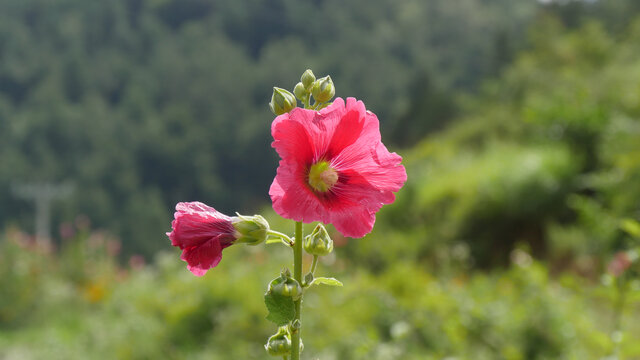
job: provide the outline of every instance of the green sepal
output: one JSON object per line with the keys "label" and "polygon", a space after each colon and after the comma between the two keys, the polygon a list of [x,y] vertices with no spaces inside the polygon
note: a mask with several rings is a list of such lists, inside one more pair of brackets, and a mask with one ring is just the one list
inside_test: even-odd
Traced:
{"label": "green sepal", "polygon": [[335,87],[332,80],[330,76],[326,76],[319,79],[314,82],[311,88],[311,93],[313,97],[316,101],[320,103],[327,102],[333,98],[335,94]]}
{"label": "green sepal", "polygon": [[[303,244],[303,249],[308,253],[313,255],[322,256],[327,255],[332,252],[333,248],[333,242],[325,228],[322,224],[318,224],[314,229],[311,234],[305,237]],[[324,163],[317,163],[316,165],[312,166],[309,174],[310,184],[314,186],[311,182],[313,176],[314,166],[318,165],[322,165]],[[328,165],[324,168],[320,167],[319,171],[324,171],[324,169],[328,167]]]}
{"label": "green sepal", "polygon": [[314,82],[315,82],[316,78],[311,69],[308,69],[302,74],[301,79],[301,83],[305,89],[309,91],[312,87]]}
{"label": "green sepal", "polygon": [[248,216],[244,216],[237,213],[237,217],[232,217],[232,224],[236,231],[236,243],[244,243],[250,245],[258,245],[266,240],[269,229],[269,224],[261,215]]}
{"label": "green sepal", "polygon": [[290,335],[287,326],[281,326],[278,330],[278,332],[270,337],[265,345],[265,349],[269,355],[276,356],[288,356],[291,352],[291,344]]}
{"label": "green sepal", "polygon": [[288,297],[291,297],[295,300],[299,299],[302,294],[302,288],[298,281],[291,277],[290,271],[287,269],[283,269],[281,275],[270,282],[268,288],[268,292]]}
{"label": "green sepal", "polygon": [[271,100],[269,104],[271,111],[276,115],[281,115],[287,113],[293,109],[297,106],[297,101],[294,95],[290,92],[282,88],[274,87],[272,96]]}
{"label": "green sepal", "polygon": [[271,292],[267,292],[264,296],[264,300],[269,313],[265,318],[279,326],[282,326],[287,324],[295,318],[295,310],[293,298]]}
{"label": "green sepal", "polygon": [[301,82],[300,82],[296,84],[294,88],[294,92],[293,92],[297,99],[301,100],[301,101],[305,102],[309,95],[309,93],[305,88]]}
{"label": "green sepal", "polygon": [[310,272],[306,274],[304,278],[304,286],[308,286],[313,282],[314,278],[314,277],[313,273]]}

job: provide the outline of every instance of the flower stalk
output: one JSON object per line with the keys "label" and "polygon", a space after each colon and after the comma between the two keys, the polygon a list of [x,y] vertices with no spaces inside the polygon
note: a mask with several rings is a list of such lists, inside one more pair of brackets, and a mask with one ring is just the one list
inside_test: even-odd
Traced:
{"label": "flower stalk", "polygon": [[318,255],[314,255],[310,271],[311,274],[315,274],[315,272],[317,265],[319,256]]}
{"label": "flower stalk", "polygon": [[[303,233],[302,222],[296,222],[295,229],[295,236],[293,252],[294,254],[294,278],[302,285],[302,245]],[[300,360],[300,341],[301,327],[292,329],[291,337],[292,344],[291,353],[291,360]],[[300,298],[294,301],[295,315],[293,322],[296,322],[300,323],[301,315],[301,311],[302,295]]]}
{"label": "flower stalk", "polygon": [[289,246],[293,247],[294,242],[293,241],[289,236],[280,232],[271,229],[267,231],[267,235],[276,239],[278,240],[271,239],[266,241],[267,244],[281,242],[286,245]]}

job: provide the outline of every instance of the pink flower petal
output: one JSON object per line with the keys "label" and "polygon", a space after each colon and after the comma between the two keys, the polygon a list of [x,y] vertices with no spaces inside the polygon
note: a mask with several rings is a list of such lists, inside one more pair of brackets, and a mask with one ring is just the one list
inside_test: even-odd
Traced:
{"label": "pink flower petal", "polygon": [[189,247],[196,246],[205,242],[214,237],[221,235],[226,235],[233,234],[235,230],[231,223],[231,218],[200,202],[192,202],[190,203],[177,203],[172,225],[173,231],[168,234],[173,246],[177,246],[183,249]]}
{"label": "pink flower petal", "polygon": [[183,250],[181,257],[182,260],[188,263],[187,269],[197,276],[202,276],[206,273],[208,269],[215,267],[221,261],[222,255],[222,248],[219,241],[216,239],[212,239],[201,245],[189,248]]}
{"label": "pink flower petal", "polygon": [[[304,222],[320,221],[324,223],[332,223],[344,236],[361,237],[370,232],[375,221],[375,213],[385,204],[393,203],[395,194],[406,182],[406,172],[401,163],[401,157],[394,153],[390,153],[380,141],[379,122],[374,114],[367,111],[363,103],[353,98],[348,98],[346,103],[338,97],[333,104],[319,112],[310,110],[298,109],[275,119],[272,125],[273,146],[282,158],[270,191],[274,210],[283,217]],[[308,182],[308,171],[318,161],[327,161],[338,174],[338,181],[326,192],[319,192],[311,188]]]}

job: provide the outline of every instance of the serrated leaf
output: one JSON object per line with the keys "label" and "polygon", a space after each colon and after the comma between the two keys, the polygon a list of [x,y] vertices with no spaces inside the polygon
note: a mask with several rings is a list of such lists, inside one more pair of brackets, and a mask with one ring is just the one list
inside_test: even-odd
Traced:
{"label": "serrated leaf", "polygon": [[309,284],[312,285],[323,285],[334,286],[338,286],[342,287],[343,285],[340,281],[334,278],[318,277],[317,277]]}
{"label": "serrated leaf", "polygon": [[279,326],[282,326],[289,323],[295,316],[295,309],[293,299],[290,297],[284,296],[270,292],[267,292],[264,297],[265,304],[269,312],[266,319],[274,323]]}

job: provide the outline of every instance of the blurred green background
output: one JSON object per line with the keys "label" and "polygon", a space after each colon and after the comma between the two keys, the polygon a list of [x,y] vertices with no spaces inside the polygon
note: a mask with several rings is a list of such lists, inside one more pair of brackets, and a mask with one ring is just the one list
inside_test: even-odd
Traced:
{"label": "blurred green background", "polygon": [[267,321],[262,296],[267,284],[292,257],[279,245],[228,248],[220,265],[201,279],[190,274],[167,238],[175,202],[200,200],[225,213],[264,214],[275,229],[292,233],[293,223],[275,217],[267,193],[279,160],[271,147],[269,101],[273,85],[291,89],[306,68],[333,78],[338,96],[359,98],[379,116],[384,143],[403,156],[409,179],[394,203],[382,209],[373,232],[363,239],[345,239],[335,232],[336,251],[319,265],[320,275],[341,278],[345,288],[314,288],[304,297],[304,359],[340,360],[363,359],[640,359],[640,271],[638,261],[618,272],[620,251],[632,261],[640,243],[640,2],[636,0],[546,1],[524,0],[247,0],[225,1],[203,0],[0,0],[0,359],[267,359],[262,344],[277,329]]}

